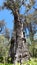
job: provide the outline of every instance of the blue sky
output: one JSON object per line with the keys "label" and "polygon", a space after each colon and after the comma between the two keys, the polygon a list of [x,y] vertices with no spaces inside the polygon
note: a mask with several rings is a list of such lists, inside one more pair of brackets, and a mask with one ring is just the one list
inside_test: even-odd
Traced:
{"label": "blue sky", "polygon": [[[14,24],[13,20],[14,22],[14,18],[12,14],[11,15],[11,10],[9,10],[5,8],[4,10],[0,10],[0,20],[5,20],[6,24],[6,25],[10,30],[13,29]],[[27,8],[22,5],[20,9],[20,13],[23,14],[25,13],[26,9]],[[4,1],[6,0],[0,0],[0,6],[2,6]],[[27,13],[31,13],[30,14],[34,12],[33,6],[30,11]],[[36,4],[34,5],[37,9],[37,0],[36,0]],[[27,0],[26,4],[27,3],[29,3],[29,0]],[[27,34],[29,33],[28,31]]]}
{"label": "blue sky", "polygon": [[0,16],[1,14],[0,19],[1,20],[5,20],[6,24],[6,25],[8,28],[12,28],[13,23],[12,22],[14,18],[13,17],[10,13],[12,12],[10,11],[7,10],[7,9],[3,9],[5,10],[0,11]]}
{"label": "blue sky", "polygon": [[[0,19],[1,20],[5,20],[6,24],[6,26],[10,29],[12,29],[14,25],[13,21],[14,19],[13,15],[11,14],[11,10],[9,10],[5,8],[4,10],[0,10],[0,16],[1,14]],[[1,1],[1,0],[0,1],[0,6],[4,5],[3,4],[4,0]]]}

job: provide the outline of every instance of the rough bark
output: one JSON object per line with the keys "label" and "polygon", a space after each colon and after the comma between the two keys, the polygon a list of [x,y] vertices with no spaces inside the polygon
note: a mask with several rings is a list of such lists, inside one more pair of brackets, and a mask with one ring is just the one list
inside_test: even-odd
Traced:
{"label": "rough bark", "polygon": [[[23,34],[23,21],[20,20],[22,20],[17,13],[16,11],[14,15],[14,21],[15,19],[14,24],[14,35],[13,33],[14,37],[13,35],[14,43],[12,39],[11,42],[12,40],[11,45],[11,55],[12,61],[19,62],[20,62],[20,58],[21,59],[21,63],[22,62],[29,59],[29,54],[26,42],[26,40]],[[13,57],[12,58],[12,56],[13,56]]]}

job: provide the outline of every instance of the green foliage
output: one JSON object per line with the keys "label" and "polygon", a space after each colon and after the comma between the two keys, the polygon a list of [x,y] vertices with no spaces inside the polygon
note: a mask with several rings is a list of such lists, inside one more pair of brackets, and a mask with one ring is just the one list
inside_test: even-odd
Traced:
{"label": "green foliage", "polygon": [[7,39],[2,35],[0,35],[0,62],[5,62],[5,60],[8,56],[9,48],[8,43],[8,39]]}
{"label": "green foliage", "polygon": [[32,41],[31,45],[29,47],[29,51],[33,57],[37,57],[37,41]]}
{"label": "green foliage", "polygon": [[7,64],[0,63],[0,65],[14,65],[12,64],[5,63]]}
{"label": "green foliage", "polygon": [[[33,58],[33,60],[31,57],[31,60],[26,62],[21,63],[24,65],[37,65],[37,58]],[[6,64],[1,63],[0,64],[1,65],[13,65],[15,64],[5,63]],[[16,65],[20,65],[20,63],[16,63]]]}

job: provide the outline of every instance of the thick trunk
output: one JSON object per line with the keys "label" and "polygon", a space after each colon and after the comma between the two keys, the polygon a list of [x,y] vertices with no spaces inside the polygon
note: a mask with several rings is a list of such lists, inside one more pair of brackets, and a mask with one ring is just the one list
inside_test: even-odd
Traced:
{"label": "thick trunk", "polygon": [[23,34],[23,22],[19,21],[18,21],[14,23],[16,24],[15,25],[16,37],[16,43],[17,47],[16,50],[15,61],[21,62],[20,61],[21,58],[21,61],[26,60],[28,60],[29,56],[29,54],[27,46],[26,41]]}
{"label": "thick trunk", "polygon": [[[29,58],[29,54],[28,49],[26,43],[26,41],[23,34],[23,22],[21,22],[20,18],[16,15],[14,15],[15,22],[14,23],[14,37],[13,35],[14,39],[14,44],[13,41],[11,46],[14,45],[12,49],[11,48],[12,51],[11,51],[11,55],[13,55],[12,62],[14,59],[15,63],[17,61],[18,62],[26,60],[30,59]],[[12,52],[13,51],[13,53]]]}

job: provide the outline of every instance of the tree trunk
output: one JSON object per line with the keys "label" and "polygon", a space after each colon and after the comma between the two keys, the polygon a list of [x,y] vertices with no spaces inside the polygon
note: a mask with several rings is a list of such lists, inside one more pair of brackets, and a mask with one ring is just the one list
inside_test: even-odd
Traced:
{"label": "tree trunk", "polygon": [[18,17],[16,13],[14,16],[14,21],[15,19],[14,24],[14,36],[13,37],[15,42],[14,43],[13,42],[11,46],[14,44],[13,48],[11,50],[14,52],[12,53],[11,51],[11,55],[14,55],[13,57],[15,58],[13,59],[12,57],[12,62],[13,60],[16,62],[20,62],[21,59],[21,63],[22,62],[29,59],[29,54],[26,42],[26,39],[24,38],[23,31],[23,22],[21,22],[21,20],[19,16]]}

